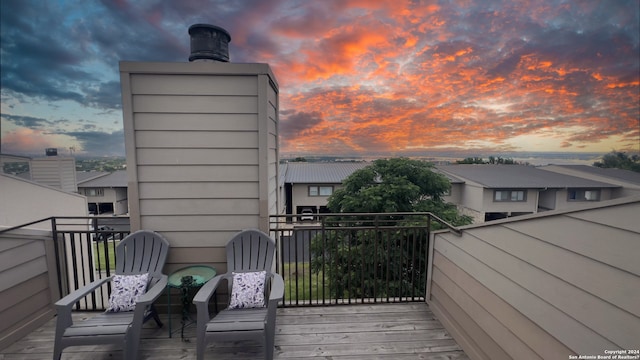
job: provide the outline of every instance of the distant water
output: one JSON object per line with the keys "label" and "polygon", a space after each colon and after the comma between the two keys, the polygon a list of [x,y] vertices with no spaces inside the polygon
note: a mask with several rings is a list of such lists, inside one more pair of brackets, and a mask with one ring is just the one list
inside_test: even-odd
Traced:
{"label": "distant water", "polygon": [[507,159],[512,159],[520,163],[527,163],[534,166],[551,165],[593,165],[593,163],[600,160],[604,154],[600,153],[565,153],[557,152],[553,153],[539,152],[519,152],[517,153],[489,154],[442,153],[424,154],[382,154],[333,156],[321,155],[317,156],[309,155],[305,157],[310,161],[365,161],[370,162],[374,160],[382,158],[401,157],[401,156],[433,162],[437,164],[456,163],[456,161],[469,157],[481,157],[488,162],[489,156],[500,157]]}
{"label": "distant water", "polygon": [[533,166],[552,165],[594,165],[592,164],[597,161],[602,157],[598,157],[593,159],[582,159],[560,158],[533,158],[535,157],[522,158],[514,157],[513,160],[523,163],[528,163]]}

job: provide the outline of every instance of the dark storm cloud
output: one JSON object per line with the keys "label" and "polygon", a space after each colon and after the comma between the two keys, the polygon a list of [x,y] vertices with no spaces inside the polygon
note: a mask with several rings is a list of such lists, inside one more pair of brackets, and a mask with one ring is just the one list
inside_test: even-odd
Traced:
{"label": "dark storm cloud", "polygon": [[[3,91],[35,97],[48,101],[71,100],[83,105],[103,109],[120,109],[120,86],[117,80],[118,60],[131,60],[177,61],[188,58],[188,38],[185,27],[183,39],[179,39],[147,21],[140,21],[145,17],[144,9],[133,10],[126,6],[115,6],[126,2],[104,1],[105,7],[94,8],[95,3],[85,2],[77,4],[3,0],[0,13],[2,26],[1,42],[2,54],[1,74]],[[87,6],[87,12],[84,16],[60,23],[66,12],[79,10],[70,8],[65,10],[64,6]],[[97,73],[88,72],[87,67],[108,68],[105,79]]]}
{"label": "dark storm cloud", "polygon": [[[469,1],[332,0],[320,1],[272,0],[201,0],[159,1],[107,0],[79,1],[0,0],[2,107],[15,112],[22,99],[35,103],[50,103],[51,108],[65,108],[57,100],[68,100],[84,105],[91,113],[84,120],[100,113],[116,114],[121,106],[118,61],[187,61],[189,50],[188,26],[197,23],[215,24],[227,29],[233,38],[229,45],[231,61],[270,63],[280,85],[280,144],[303,144],[302,150],[323,151],[317,144],[330,144],[359,151],[383,149],[402,150],[404,146],[453,146],[476,140],[506,146],[504,142],[517,136],[537,134],[548,129],[558,129],[558,142],[575,148],[617,136],[633,144],[640,115],[638,93],[640,66],[640,40],[638,0],[594,1],[519,1],[497,0]],[[2,117],[15,125],[62,133],[60,129],[93,130],[72,132],[88,149],[109,150],[94,137],[99,131],[120,122],[112,117],[101,125],[94,119],[84,128],[52,119]]]}
{"label": "dark storm cloud", "polygon": [[122,130],[112,132],[86,131],[59,132],[58,134],[66,135],[77,140],[81,144],[84,151],[99,156],[124,156],[125,152],[124,145],[124,131]]}
{"label": "dark storm cloud", "polygon": [[313,128],[323,122],[320,112],[305,113],[307,112],[282,111],[283,118],[280,124],[281,128],[280,129],[281,134],[286,138],[296,137],[303,134],[306,131]]}
{"label": "dark storm cloud", "polygon": [[48,126],[52,125],[51,121],[42,118],[38,118],[27,116],[22,116],[7,114],[0,114],[0,117],[7,119],[10,122],[18,126],[25,127],[31,129],[41,129]]}

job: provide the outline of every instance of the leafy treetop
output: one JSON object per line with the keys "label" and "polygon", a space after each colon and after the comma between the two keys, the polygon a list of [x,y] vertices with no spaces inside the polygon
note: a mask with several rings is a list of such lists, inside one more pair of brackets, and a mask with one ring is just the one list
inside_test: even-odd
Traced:
{"label": "leafy treetop", "polygon": [[595,162],[592,166],[603,168],[615,168],[640,172],[640,156],[637,154],[630,156],[623,152],[613,151],[605,155],[604,154],[602,161]]}
{"label": "leafy treetop", "polygon": [[433,165],[427,162],[405,158],[377,159],[371,165],[356,171],[343,182],[343,187],[335,191],[328,199],[328,208],[335,213],[368,213],[401,212],[432,212],[454,225],[467,224],[471,222],[470,218],[458,214],[455,206],[444,202],[442,196],[450,190],[450,183],[446,177],[433,171]]}

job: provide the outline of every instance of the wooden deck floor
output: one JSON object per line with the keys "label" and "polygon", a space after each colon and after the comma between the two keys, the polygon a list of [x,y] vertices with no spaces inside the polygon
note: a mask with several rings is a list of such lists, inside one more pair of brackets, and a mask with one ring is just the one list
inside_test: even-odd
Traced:
{"label": "wooden deck floor", "polygon": [[[357,305],[307,308],[286,308],[278,310],[275,359],[330,359],[334,360],[379,359],[469,359],[434,317],[426,304],[421,303],[400,304]],[[196,359],[194,326],[185,329],[186,341],[181,341],[179,333],[169,339],[167,326],[158,330],[151,320],[144,328],[139,359]],[[26,337],[0,352],[0,360],[35,359],[51,359],[56,320],[52,320]],[[264,356],[262,346],[255,342],[210,343],[205,359],[227,360],[260,359]],[[122,351],[111,345],[70,347],[65,349],[62,359],[86,360],[117,360],[122,358]],[[92,316],[92,313],[79,313],[80,317]]]}

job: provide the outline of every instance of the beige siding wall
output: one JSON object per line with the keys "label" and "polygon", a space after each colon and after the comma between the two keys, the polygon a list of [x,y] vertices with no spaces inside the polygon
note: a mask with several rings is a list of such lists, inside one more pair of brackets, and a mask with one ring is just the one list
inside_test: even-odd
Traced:
{"label": "beige siding wall", "polygon": [[431,308],[472,359],[566,359],[571,355],[605,355],[604,350],[639,348],[640,319],[640,265],[636,257],[640,250],[640,225],[636,218],[640,210],[640,199],[631,202],[613,201],[590,210],[563,212],[558,211],[466,228],[460,237],[450,233],[436,233],[431,249],[433,269],[428,296]]}
{"label": "beige siding wall", "polygon": [[462,200],[462,190],[465,186],[462,184],[452,184],[451,187],[451,191],[450,195],[447,195],[442,198],[447,202],[450,202],[456,204],[461,204]]}
{"label": "beige siding wall", "polygon": [[[15,226],[54,216],[88,216],[86,197],[77,194],[68,193],[61,190],[30,181],[25,180],[4,174],[0,174],[0,226]],[[51,222],[43,222],[29,226],[29,228],[51,230]]]}
{"label": "beige siding wall", "polygon": [[172,246],[165,271],[169,273],[182,266],[193,263],[214,265],[219,273],[225,270],[224,246],[233,234],[245,228],[259,228],[268,232],[269,214],[277,214],[278,198],[278,89],[269,67],[264,64],[243,64],[199,62],[189,63],[134,63],[122,62],[121,76],[129,185],[129,199],[132,231],[143,228],[159,231],[169,240]]}
{"label": "beige siding wall", "polygon": [[279,142],[278,113],[279,109],[278,98],[278,94],[274,91],[274,87],[270,85],[267,87],[268,93],[268,148],[268,157],[267,161],[268,165],[268,186],[269,192],[268,196],[269,202],[269,208],[268,213],[271,215],[275,215],[279,214],[280,199],[279,192],[279,179],[280,175],[279,170]]}
{"label": "beige siding wall", "polygon": [[461,202],[462,206],[475,211],[484,211],[483,206],[483,199],[484,197],[483,192],[484,188],[480,185],[478,185],[471,183],[467,183],[462,187],[461,198]]}
{"label": "beige siding wall", "polygon": [[558,189],[546,189],[544,190],[540,190],[538,196],[538,205],[539,209],[546,210],[555,210],[557,206]]}
{"label": "beige siding wall", "polygon": [[52,305],[59,297],[58,293],[53,244],[50,232],[38,230],[17,230],[6,233],[0,234],[0,320],[0,349],[3,349],[51,319],[55,312]]}
{"label": "beige siding wall", "polygon": [[67,192],[77,192],[75,161],[75,158],[54,156],[54,157],[37,158],[31,160],[31,179],[36,182],[61,189]]}
{"label": "beige siding wall", "polygon": [[114,188],[115,194],[114,213],[118,215],[124,214],[128,214],[129,211],[128,206],[127,188]]}

